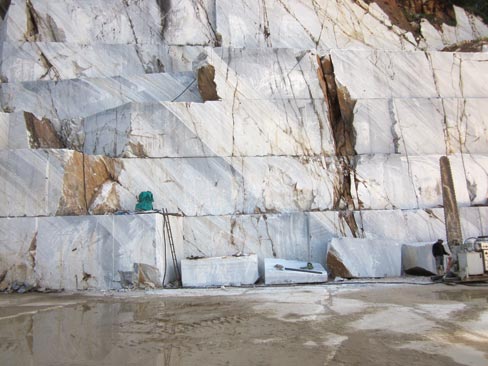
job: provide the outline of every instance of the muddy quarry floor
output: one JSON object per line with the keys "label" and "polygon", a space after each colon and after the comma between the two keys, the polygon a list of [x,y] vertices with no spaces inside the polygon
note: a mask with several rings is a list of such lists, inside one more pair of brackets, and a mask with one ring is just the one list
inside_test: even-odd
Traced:
{"label": "muddy quarry floor", "polygon": [[105,293],[0,295],[0,365],[268,365],[488,365],[488,287],[449,286],[441,284],[355,284],[288,287],[227,288],[202,290],[166,290],[150,292]]}

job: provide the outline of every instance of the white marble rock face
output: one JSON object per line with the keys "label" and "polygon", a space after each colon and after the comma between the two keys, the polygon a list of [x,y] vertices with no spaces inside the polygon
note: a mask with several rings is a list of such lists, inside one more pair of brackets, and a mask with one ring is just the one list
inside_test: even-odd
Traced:
{"label": "white marble rock face", "polygon": [[[208,0],[157,1],[87,0],[12,0],[8,13],[0,23],[0,106],[0,197],[4,197],[0,213],[0,227],[7,241],[0,240],[0,275],[7,269],[6,280],[37,281],[43,286],[57,288],[115,288],[118,283],[118,270],[131,270],[135,261],[172,272],[172,262],[163,263],[162,226],[160,216],[65,216],[109,213],[120,209],[133,210],[140,191],[152,190],[156,206],[185,217],[175,220],[178,258],[191,255],[213,257],[256,252],[242,272],[252,278],[265,271],[264,257],[326,264],[327,250],[335,250],[355,276],[397,275],[397,245],[387,246],[383,239],[396,243],[429,242],[445,236],[438,157],[449,153],[465,237],[486,234],[488,187],[487,172],[487,53],[433,52],[453,43],[488,36],[488,26],[455,6],[456,26],[443,25],[440,31],[423,20],[419,39],[395,26],[377,4],[345,0],[240,1]],[[351,211],[335,211],[342,173],[336,149],[329,107],[324,96],[320,57],[331,55],[338,89],[351,99],[356,157],[351,157]],[[23,112],[48,118],[68,149],[36,149]],[[214,88],[219,100],[204,102],[198,88],[198,69],[212,65],[215,74],[206,87]],[[357,255],[371,252],[382,261],[374,264]],[[223,273],[218,271],[207,283],[218,283]],[[362,237],[362,242],[336,240],[340,238]]]}
{"label": "white marble rock face", "polygon": [[29,135],[27,130],[23,113],[0,113],[0,150],[17,149],[26,149],[30,148]]}
{"label": "white marble rock face", "polygon": [[[0,194],[4,199],[4,203],[0,208],[0,216],[39,216],[54,215],[65,208],[67,195],[76,195],[76,192],[66,193],[63,189],[68,178],[66,169],[76,157],[77,153],[65,150],[21,150],[0,150]],[[80,200],[74,200],[70,208],[74,214],[82,209],[75,202]]]}
{"label": "white marble rock face", "polygon": [[370,49],[366,50],[330,50],[337,83],[347,89],[352,99],[401,98],[477,98],[486,95],[486,83],[488,79],[488,73],[484,72],[488,55],[481,53],[420,52],[403,52]]}
{"label": "white marble rock face", "polygon": [[38,218],[0,218],[0,276],[5,277],[0,282],[0,289],[6,287],[14,282],[26,283],[32,285],[36,285],[36,276],[35,269],[37,245],[38,241],[37,235],[38,229]]}
{"label": "white marble rock face", "polygon": [[11,41],[25,41],[26,37],[35,40],[45,42],[67,42],[85,44],[100,43],[111,44],[137,44],[141,43],[154,44],[164,42],[171,45],[197,44],[202,45],[213,44],[215,38],[214,25],[208,20],[213,18],[213,1],[206,0],[199,2],[188,0],[172,2],[170,8],[160,7],[156,1],[146,1],[128,2],[117,0],[92,0],[84,1],[48,0],[36,1],[32,3],[32,10],[36,15],[37,34],[31,34],[27,17],[28,8],[25,0],[13,0],[2,28],[4,38]]}
{"label": "white marble rock face", "polygon": [[[345,238],[335,238],[331,240],[328,250],[328,256],[333,256],[337,262],[341,264],[350,275],[347,277],[360,278],[400,277],[402,271],[401,252],[401,243],[395,240],[379,240],[367,239]],[[330,274],[331,270],[336,275],[334,269],[329,266],[330,262],[328,257],[327,261],[328,266],[327,269]]]}
{"label": "white marble rock face", "polygon": [[195,83],[194,73],[181,73],[175,74],[161,73],[159,74],[146,74],[123,77],[77,79],[54,81],[44,81],[0,84],[0,101],[3,108],[12,111],[25,111],[30,112],[39,117],[46,117],[50,119],[68,119],[87,116],[131,102],[189,101],[201,102],[201,98],[196,90],[191,88]]}
{"label": "white marble rock face", "polygon": [[231,286],[252,285],[259,279],[258,268],[258,260],[256,254],[249,254],[236,257],[232,256],[203,258],[199,259],[183,259],[181,263],[182,281],[183,287],[202,287],[225,286]]}
{"label": "white marble rock face", "polygon": [[[307,267],[307,262],[287,260],[275,258],[265,258],[265,285],[287,284],[310,283],[320,283],[327,282],[327,273],[320,263],[312,263],[313,267],[310,271],[319,272],[321,273],[311,273],[287,270],[286,268],[301,269]],[[276,268],[276,264],[284,268],[280,269]]]}

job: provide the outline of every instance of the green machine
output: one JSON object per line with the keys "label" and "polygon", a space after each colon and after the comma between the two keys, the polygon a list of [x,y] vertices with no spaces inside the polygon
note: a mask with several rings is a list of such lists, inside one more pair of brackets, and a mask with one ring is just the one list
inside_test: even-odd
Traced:
{"label": "green machine", "polygon": [[148,191],[144,191],[139,194],[138,201],[135,208],[136,211],[149,211],[153,210],[153,203],[154,201],[152,192]]}

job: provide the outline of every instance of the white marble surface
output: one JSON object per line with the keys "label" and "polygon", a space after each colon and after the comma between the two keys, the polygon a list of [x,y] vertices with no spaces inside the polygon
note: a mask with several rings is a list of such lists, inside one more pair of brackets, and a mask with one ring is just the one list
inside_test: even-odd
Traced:
{"label": "white marble surface", "polygon": [[[169,8],[160,8],[156,1],[146,1],[128,2],[117,0],[89,0],[81,2],[70,0],[44,0],[33,2],[33,9],[35,13],[38,32],[36,40],[46,42],[70,42],[83,44],[94,43],[118,43],[122,44],[155,43],[164,42],[177,45],[194,44],[206,45],[213,42],[215,38],[215,25],[209,20],[213,18],[213,2],[207,0],[199,2],[190,0],[179,1],[171,4]],[[25,41],[27,31],[26,0],[13,0],[3,28],[4,35],[7,39],[15,41]],[[163,25],[161,19],[165,19]]]}
{"label": "white marble surface", "polygon": [[252,285],[259,279],[258,268],[258,260],[256,254],[250,254],[237,257],[232,256],[203,258],[199,259],[184,259],[181,261],[182,281],[183,287],[202,287],[225,286],[231,286]]}
{"label": "white marble surface", "polygon": [[0,113],[0,150],[13,149],[25,149],[30,148],[29,134],[26,128],[25,119],[23,113]]}
{"label": "white marble surface", "polygon": [[402,245],[402,267],[403,271],[416,270],[423,270],[429,272],[434,275],[438,274],[437,273],[436,265],[434,256],[432,254],[432,247],[433,243],[410,243]]}
{"label": "white marble surface", "polygon": [[[335,238],[331,240],[328,251],[328,255],[334,255],[338,261],[342,263],[353,278],[362,278],[397,277],[401,275],[402,268],[401,255],[401,243],[395,240],[358,239],[354,238]],[[329,272],[333,269],[327,268]]]}
{"label": "white marble surface", "polygon": [[354,48],[368,46],[391,49],[413,49],[416,45],[415,40],[397,28],[393,28],[384,13],[376,6],[369,6],[363,3],[363,7],[352,1],[331,1],[324,3],[301,0],[286,2],[273,0],[269,1],[257,1],[249,3],[244,1],[236,1],[231,4],[225,1],[217,1],[216,13],[217,17],[217,28],[222,37],[223,46],[239,47],[311,48],[327,49],[334,48]]}
{"label": "white marble surface", "polygon": [[[30,216],[53,215],[60,210],[67,208],[67,202],[62,199],[66,197],[62,189],[66,178],[66,167],[70,165],[76,152],[64,150],[0,150],[0,195],[3,199],[3,203],[0,208],[0,216]],[[79,208],[73,200],[70,208],[73,213],[79,212]],[[71,193],[76,196],[76,191]]]}
{"label": "white marble surface", "polygon": [[79,117],[84,117],[131,102],[188,101],[202,101],[196,89],[193,72],[172,74],[165,73],[155,74],[146,74],[123,77],[77,79],[55,81],[45,81],[1,84],[0,91],[0,101],[3,108],[12,111],[28,111],[39,117],[46,117],[50,119],[69,119]]}
{"label": "white marble surface", "polygon": [[1,42],[0,47],[0,56],[3,61],[0,67],[0,75],[3,81],[13,83],[40,80],[56,80],[111,77],[116,76],[127,76],[146,73],[177,72],[192,71],[192,61],[204,50],[204,46],[169,46],[165,44],[118,44],[96,43],[85,44],[62,42]]}
{"label": "white marble surface", "polygon": [[[440,187],[439,155],[415,156],[383,155],[376,154],[372,156],[361,156],[357,161],[355,169],[357,188],[353,195],[357,200],[357,204],[366,209],[392,209],[433,208],[442,206],[442,193]],[[458,206],[469,206],[476,202],[486,202],[486,157],[482,155],[451,155],[450,159]]]}
{"label": "white marble surface", "polygon": [[[7,269],[7,281],[23,281],[50,289],[80,290],[90,288],[101,290],[120,288],[120,280],[118,271],[132,271],[134,263],[144,263],[157,267],[162,277],[167,267],[166,283],[174,279],[169,248],[167,248],[166,265],[164,259],[164,246],[162,236],[162,216],[158,214],[138,215],[71,216],[61,217],[52,217],[1,219],[0,224],[2,235],[0,270]],[[181,235],[181,219],[170,217],[177,256],[179,260],[182,254]]]}
{"label": "white marble surface", "polygon": [[[310,271],[321,272],[319,273],[310,273],[286,270],[286,268],[300,269],[307,266],[307,262],[273,258],[265,258],[264,262],[265,264],[265,285],[287,284],[310,283],[320,283],[327,282],[327,271],[318,263],[312,263],[313,267]],[[276,265],[284,266],[283,270],[277,269]]]}
{"label": "white marble surface", "polygon": [[14,282],[25,283],[32,285],[36,285],[36,275],[35,270],[36,258],[37,240],[38,222],[37,218],[2,218],[0,221],[0,274],[6,273],[3,281],[0,281],[0,286],[4,284],[7,285]]}
{"label": "white marble surface", "polygon": [[474,98],[486,96],[486,83],[488,79],[488,73],[483,71],[488,67],[486,62],[488,55],[481,53],[419,52],[404,52],[377,50],[331,50],[331,54],[337,83],[345,87],[353,99],[370,98],[436,98],[440,96],[444,98],[455,97]]}

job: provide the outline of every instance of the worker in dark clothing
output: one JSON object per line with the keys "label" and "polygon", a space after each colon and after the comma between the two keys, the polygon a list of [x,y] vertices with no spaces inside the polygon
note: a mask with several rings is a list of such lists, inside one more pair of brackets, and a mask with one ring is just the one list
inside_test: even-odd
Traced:
{"label": "worker in dark clothing", "polygon": [[432,253],[435,259],[436,264],[436,268],[439,275],[443,275],[444,273],[444,255],[446,255],[450,256],[450,254],[446,252],[446,251],[443,244],[443,240],[439,239],[433,244],[432,251]]}

